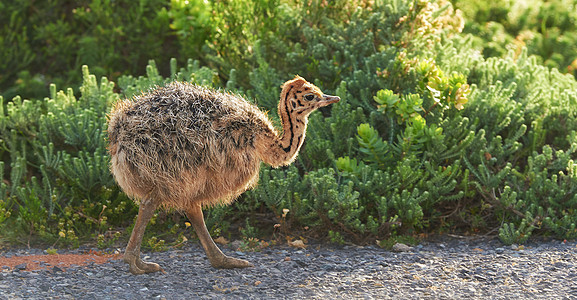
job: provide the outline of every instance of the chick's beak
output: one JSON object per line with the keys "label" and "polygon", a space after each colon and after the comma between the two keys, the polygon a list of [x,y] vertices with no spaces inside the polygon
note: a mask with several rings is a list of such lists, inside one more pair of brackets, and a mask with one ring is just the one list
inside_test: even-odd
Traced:
{"label": "chick's beak", "polygon": [[319,101],[320,107],[326,106],[340,101],[341,100],[340,97],[336,96],[327,95],[323,94],[323,96],[322,100]]}

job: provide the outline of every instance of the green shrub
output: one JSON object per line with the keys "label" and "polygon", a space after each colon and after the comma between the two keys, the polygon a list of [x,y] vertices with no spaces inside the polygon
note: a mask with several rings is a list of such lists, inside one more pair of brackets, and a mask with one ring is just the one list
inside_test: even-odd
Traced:
{"label": "green shrub", "polygon": [[[311,80],[328,94],[337,94],[343,100],[310,116],[306,142],[295,164],[283,169],[261,168],[259,187],[242,195],[234,205],[206,211],[207,226],[214,236],[242,235],[248,248],[260,245],[259,236],[271,234],[275,238],[304,234],[338,243],[398,240],[399,235],[449,231],[498,232],[503,243],[522,243],[536,233],[562,238],[577,238],[575,151],[577,147],[577,83],[572,75],[549,68],[551,60],[560,66],[568,62],[554,58],[568,50],[532,56],[538,50],[527,41],[526,48],[507,48],[517,35],[540,26],[542,39],[573,36],[572,11],[562,11],[559,21],[543,17],[558,10],[557,2],[541,5],[525,17],[514,12],[516,3],[475,8],[456,2],[475,23],[465,23],[461,14],[448,1],[407,1],[295,2],[272,0],[205,2],[197,1],[141,2],[123,28],[114,27],[116,5],[138,5],[95,0],[77,9],[74,19],[65,18],[42,34],[68,33],[57,36],[64,44],[77,29],[72,21],[101,24],[81,38],[82,60],[64,63],[53,72],[67,83],[84,59],[93,61],[95,73],[112,75],[115,82],[90,74],[87,67],[82,68],[83,85],[59,91],[51,84],[48,97],[2,99],[0,108],[1,172],[0,225],[3,237],[14,241],[23,235],[74,246],[89,238],[104,246],[107,232],[128,226],[136,213],[135,205],[116,186],[109,171],[105,137],[106,114],[114,102],[176,79],[236,91],[266,110],[278,125],[276,110],[281,83],[297,73]],[[29,35],[22,34],[26,11],[15,9],[11,21],[16,29],[1,42],[18,41],[18,45],[3,52],[5,64],[35,64]],[[171,234],[182,244],[181,216],[164,212],[151,227],[163,240],[146,239],[153,250],[170,246]],[[153,61],[135,71],[131,69],[155,53],[162,63],[175,49],[181,55],[193,57],[181,68],[175,59],[161,65],[162,73]],[[21,73],[18,87],[43,86],[42,72]],[[130,56],[110,50],[121,44],[100,41],[111,32],[125,38]],[[159,52],[170,31],[175,34],[164,53]],[[119,76],[112,65],[134,75]],[[17,78],[7,73],[0,85]],[[70,59],[73,47],[63,52],[63,59]],[[498,34],[493,42],[487,40],[492,33]],[[143,37],[143,30],[157,33]],[[131,50],[145,47],[146,53]]]}
{"label": "green shrub", "polygon": [[127,1],[93,0],[73,1],[65,0],[56,1],[0,1],[0,19],[5,20],[0,27],[0,71],[0,92],[7,100],[19,94],[27,98],[42,99],[49,83],[54,82],[60,85],[77,86],[81,83],[78,79],[83,77],[80,71],[81,65],[89,65],[98,76],[105,76],[115,79],[124,74],[139,74],[148,60],[154,58],[165,63],[172,57],[178,57],[179,51],[172,34],[169,2],[162,0]]}
{"label": "green shrub", "polygon": [[485,57],[502,57],[507,55],[508,49],[514,49],[518,55],[526,46],[529,54],[537,56],[543,65],[577,76],[577,57],[574,46],[577,41],[577,2],[560,0],[548,1],[535,0],[530,2],[508,1],[483,1],[479,2],[455,1],[457,7],[463,10],[467,20],[465,32],[475,34],[477,47],[481,48]]}

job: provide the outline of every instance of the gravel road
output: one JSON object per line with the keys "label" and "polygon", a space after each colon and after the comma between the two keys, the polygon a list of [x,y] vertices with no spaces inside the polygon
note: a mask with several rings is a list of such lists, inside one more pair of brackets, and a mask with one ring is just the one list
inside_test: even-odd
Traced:
{"label": "gravel road", "polygon": [[[229,249],[223,249],[227,254],[250,260],[256,267],[246,269],[220,270],[211,268],[199,244],[192,241],[182,249],[153,253],[143,253],[146,259],[160,264],[168,273],[132,276],[123,262],[118,260],[99,265],[95,264],[63,270],[55,268],[34,271],[16,270],[0,270],[0,299],[376,299],[577,299],[577,243],[551,240],[532,242],[522,247],[502,245],[498,240],[471,239],[443,237],[421,243],[403,252],[391,252],[375,246],[344,246],[310,245],[305,249],[276,246],[257,252],[240,252]],[[18,250],[3,255],[42,254],[41,250]]]}

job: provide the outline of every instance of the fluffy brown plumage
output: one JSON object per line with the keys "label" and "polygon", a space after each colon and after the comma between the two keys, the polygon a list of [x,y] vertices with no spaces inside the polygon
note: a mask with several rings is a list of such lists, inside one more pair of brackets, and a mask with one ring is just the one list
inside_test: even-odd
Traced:
{"label": "fluffy brown plumage", "polygon": [[145,227],[157,207],[175,208],[184,211],[192,222],[213,266],[226,268],[251,266],[248,262],[224,256],[214,244],[205,227],[201,208],[218,204],[228,204],[243,192],[256,184],[261,161],[276,167],[291,163],[295,158],[304,140],[308,115],[316,109],[338,101],[338,97],[324,95],[317,87],[298,77],[284,84],[278,107],[283,126],[282,138],[277,132],[266,115],[255,106],[239,96],[185,83],[175,82],[128,100],[118,103],[111,112],[108,130],[111,159],[111,170],[121,188],[131,197],[140,203],[139,214],[125,256],[131,272],[138,274],[163,270],[157,264],[141,262],[139,257],[140,245]]}
{"label": "fluffy brown plumage", "polygon": [[112,155],[112,170],[121,186],[128,195],[141,199],[149,197],[164,207],[184,208],[192,202],[200,202],[204,206],[229,202],[255,183],[260,162],[254,149],[255,136],[264,130],[272,133],[273,129],[265,114],[249,103],[236,95],[219,92],[191,84],[175,82],[129,101],[121,102],[115,107],[110,123],[110,151]]}

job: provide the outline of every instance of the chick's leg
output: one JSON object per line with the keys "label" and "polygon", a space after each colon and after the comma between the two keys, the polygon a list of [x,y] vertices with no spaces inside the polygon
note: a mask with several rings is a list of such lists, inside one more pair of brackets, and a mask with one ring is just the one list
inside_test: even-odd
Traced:
{"label": "chick's leg", "polygon": [[136,275],[140,274],[149,273],[160,271],[164,272],[164,270],[157,264],[142,261],[140,257],[140,248],[145,230],[148,223],[152,217],[157,206],[149,199],[143,199],[140,204],[138,216],[124,255],[124,261],[129,264],[129,268],[130,272]]}
{"label": "chick's leg", "polygon": [[253,266],[249,261],[229,257],[222,253],[222,252],[216,245],[210,235],[206,227],[204,220],[202,209],[200,204],[195,204],[186,210],[187,216],[191,222],[197,234],[209,260],[212,266],[216,268],[240,268],[251,267]]}

